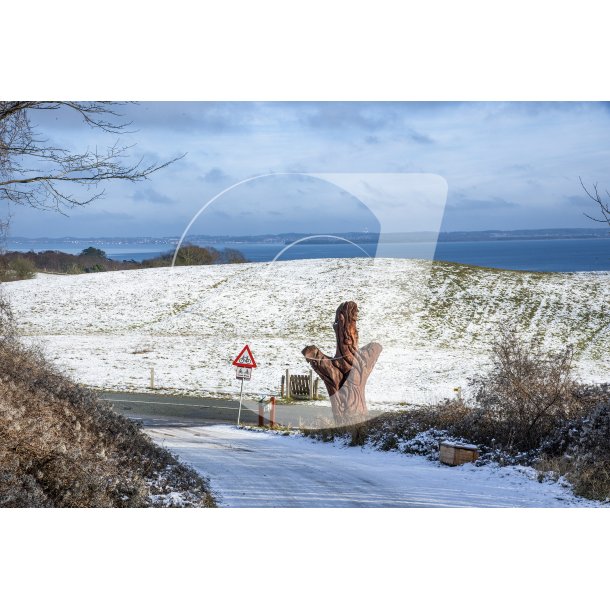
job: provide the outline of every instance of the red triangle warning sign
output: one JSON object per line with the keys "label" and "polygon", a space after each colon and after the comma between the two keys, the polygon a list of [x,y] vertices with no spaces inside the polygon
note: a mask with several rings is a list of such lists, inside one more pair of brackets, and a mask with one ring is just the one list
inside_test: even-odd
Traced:
{"label": "red triangle warning sign", "polygon": [[256,368],[257,366],[252,353],[248,345],[245,345],[239,354],[235,359],[232,364],[235,366],[245,368]]}

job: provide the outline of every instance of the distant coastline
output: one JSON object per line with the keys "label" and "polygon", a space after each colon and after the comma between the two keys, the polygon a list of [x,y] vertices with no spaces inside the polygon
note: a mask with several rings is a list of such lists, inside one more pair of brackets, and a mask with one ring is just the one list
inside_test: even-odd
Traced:
{"label": "distant coastline", "polygon": [[[381,256],[391,258],[431,259],[501,269],[550,272],[610,271],[610,231],[606,228],[594,229],[545,229],[541,230],[449,232],[436,233],[396,233],[383,235],[383,250],[379,249],[379,235],[375,233],[337,233],[338,239],[327,237],[319,238],[306,234],[291,233],[248,236],[220,236],[192,235],[183,243],[218,250],[239,251],[249,262],[268,262],[272,260],[329,259]],[[77,254],[90,247],[103,250],[111,261],[138,263],[173,254],[180,238],[173,236],[166,237],[26,238],[13,238],[4,244],[5,250],[25,253],[30,252],[58,251],[68,254]]]}
{"label": "distant coastline", "polygon": [[[535,240],[573,239],[610,239],[610,230],[606,228],[582,228],[570,229],[561,228],[557,229],[528,229],[504,231],[500,230],[433,232],[388,233],[383,235],[384,243],[472,242],[485,241]],[[179,236],[150,237],[146,236],[138,237],[78,237],[68,236],[59,238],[41,237],[16,237],[7,238],[7,248],[18,246],[36,249],[40,246],[55,246],[59,249],[68,246],[74,248],[91,245],[124,246],[146,246],[173,247],[179,242]],[[281,233],[277,234],[247,235],[238,236],[230,235],[192,235],[187,238],[190,244],[291,244],[304,238],[311,238],[299,243],[303,245],[333,244],[338,241],[330,237],[316,237],[311,233]],[[331,235],[359,244],[377,244],[380,234],[372,232],[338,232]]]}

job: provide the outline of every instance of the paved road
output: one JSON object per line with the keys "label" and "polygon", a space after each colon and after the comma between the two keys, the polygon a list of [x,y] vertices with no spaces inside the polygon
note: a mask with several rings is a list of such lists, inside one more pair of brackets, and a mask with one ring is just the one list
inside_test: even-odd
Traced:
{"label": "paved road", "polygon": [[221,424],[187,427],[156,427],[144,429],[155,441],[171,450],[209,479],[220,506],[229,507],[544,507],[591,506],[597,504],[575,498],[568,489],[557,483],[539,483],[533,471],[529,473],[514,467],[501,468],[489,466],[477,467],[470,464],[453,468],[429,460],[423,457],[319,442],[307,438],[252,431]]}
{"label": "paved road", "polygon": [[[210,398],[199,398],[146,393],[102,392],[101,397],[112,404],[116,411],[126,416],[139,421],[146,427],[166,426],[170,425],[183,426],[203,425],[214,423],[236,423],[239,403],[233,400]],[[300,426],[319,427],[332,422],[332,414],[330,408],[296,403],[276,405],[276,423],[293,427]],[[244,399],[241,416],[241,423],[258,424],[258,405],[256,401]],[[270,417],[268,411],[264,417]],[[270,423],[266,418],[265,423]]]}
{"label": "paved road", "polygon": [[167,448],[208,478],[219,505],[225,507],[416,507],[434,505],[434,502],[421,502],[409,489],[388,478],[384,472],[388,460],[378,461],[387,456],[373,456],[373,469],[362,460],[360,451],[346,451],[330,445],[308,439],[281,436],[262,432],[253,432],[227,425],[213,425],[194,427],[158,427],[145,429],[147,433],[158,443]]}
{"label": "paved road", "polygon": [[[559,484],[542,484],[515,469],[466,466],[452,469],[416,456],[343,447],[304,438],[244,430],[221,422],[236,423],[238,404],[234,401],[149,394],[103,393],[103,398],[110,401],[117,411],[142,422],[145,430],[154,440],[177,454],[208,478],[221,506],[244,507],[350,507],[559,506],[585,505]],[[313,425],[318,418],[331,416],[328,408],[297,404],[278,406],[278,415],[284,423]],[[249,407],[242,411],[242,421],[257,423],[257,403],[249,400]]]}

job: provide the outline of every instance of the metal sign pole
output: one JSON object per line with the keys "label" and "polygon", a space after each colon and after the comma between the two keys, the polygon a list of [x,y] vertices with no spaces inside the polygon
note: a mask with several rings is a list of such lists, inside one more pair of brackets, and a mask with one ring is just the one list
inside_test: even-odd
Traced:
{"label": "metal sign pole", "polygon": [[251,370],[257,366],[249,346],[246,344],[237,357],[233,360],[232,364],[237,367],[236,375],[237,379],[241,379],[239,406],[237,422],[238,427],[240,423],[243,395],[243,386],[244,380],[251,380]]}
{"label": "metal sign pole", "polygon": [[241,382],[240,394],[239,407],[238,413],[237,426],[241,425],[240,424],[240,418],[242,405],[243,385],[244,381],[242,377]]}

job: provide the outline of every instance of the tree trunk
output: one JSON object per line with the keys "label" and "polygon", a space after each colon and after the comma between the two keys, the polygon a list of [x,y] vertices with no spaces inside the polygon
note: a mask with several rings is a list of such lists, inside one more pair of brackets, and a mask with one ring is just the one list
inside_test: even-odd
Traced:
{"label": "tree trunk", "polygon": [[334,419],[336,425],[348,425],[364,421],[368,414],[365,396],[365,385],[383,348],[379,343],[371,343],[359,350],[358,345],[358,333],[356,324],[358,315],[358,308],[355,302],[349,301],[343,303],[338,307],[333,325],[336,337],[336,352],[334,357],[325,356],[316,346],[306,346],[302,352],[308,362],[324,382],[330,398]]}

